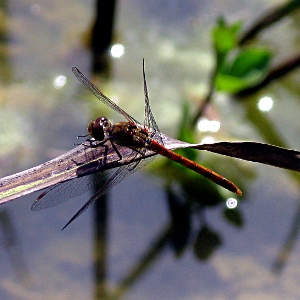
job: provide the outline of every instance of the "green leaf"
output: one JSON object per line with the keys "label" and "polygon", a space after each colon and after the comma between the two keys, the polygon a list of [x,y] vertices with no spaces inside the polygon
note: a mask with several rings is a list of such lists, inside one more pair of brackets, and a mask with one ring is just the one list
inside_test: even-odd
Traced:
{"label": "green leaf", "polygon": [[187,198],[191,201],[196,202],[202,206],[214,207],[214,206],[218,205],[224,201],[224,198],[215,184],[206,178],[189,170],[184,173],[180,173],[184,176],[180,176],[177,180],[182,190]]}
{"label": "green leaf", "polygon": [[194,252],[198,259],[203,260],[203,261],[208,260],[217,248],[218,248],[222,245],[222,241],[221,238],[218,233],[206,226],[203,226],[199,232],[197,236],[196,241],[194,245]]}
{"label": "green leaf", "polygon": [[243,78],[252,74],[255,72],[265,72],[269,65],[272,54],[268,49],[256,48],[248,48],[239,52],[236,56],[232,63],[226,66],[223,71],[224,72],[231,75],[236,77]]}
{"label": "green leaf", "polygon": [[266,76],[270,63],[272,57],[272,53],[268,49],[254,48],[248,48],[240,51],[230,60],[225,61],[219,71],[217,75],[216,82],[216,86],[217,90],[221,91],[234,93],[246,88],[253,86],[259,83]]}
{"label": "green leaf", "polygon": [[244,89],[244,88],[248,86],[247,81],[243,79],[228,75],[221,74],[217,76],[215,84],[218,91],[226,92],[230,93],[234,93]]}
{"label": "green leaf", "polygon": [[170,243],[175,252],[177,257],[181,256],[184,252],[188,245],[191,233],[191,220],[192,218],[190,204],[188,201],[183,201],[170,187],[166,187],[166,193],[168,201],[170,215],[171,217],[171,224]]}
{"label": "green leaf", "polygon": [[191,115],[190,111],[189,102],[187,99],[185,102],[184,100],[182,104],[181,115],[181,119],[179,122],[179,127],[177,137],[179,140],[183,140],[191,143],[195,143],[194,133],[193,132],[190,125]]}
{"label": "green leaf", "polygon": [[218,64],[222,64],[221,63],[228,53],[234,48],[235,48],[238,43],[238,35],[240,31],[242,23],[240,21],[230,25],[226,23],[224,18],[220,17],[217,24],[213,29],[212,34],[213,44],[217,57]]}
{"label": "green leaf", "polygon": [[[177,136],[177,139],[185,141],[191,143],[196,143],[196,142],[193,130],[191,130],[190,122],[191,118],[191,115],[188,101],[184,101],[182,105],[182,112],[181,119],[179,123],[179,128]],[[179,149],[179,150],[175,152],[188,158],[191,160],[196,160],[198,156],[198,152],[193,150],[195,149],[185,148],[187,149]]]}
{"label": "green leaf", "polygon": [[244,221],[243,217],[241,213],[238,209],[230,209],[226,208],[223,212],[223,214],[226,220],[230,221],[229,222],[237,227],[243,227],[244,223]]}

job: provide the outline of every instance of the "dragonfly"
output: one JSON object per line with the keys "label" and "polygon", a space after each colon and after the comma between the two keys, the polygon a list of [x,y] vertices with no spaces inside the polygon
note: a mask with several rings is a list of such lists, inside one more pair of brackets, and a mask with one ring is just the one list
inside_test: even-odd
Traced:
{"label": "dragonfly", "polygon": [[[143,167],[155,158],[155,154],[159,154],[188,168],[194,171],[226,189],[239,195],[243,195],[241,191],[234,183],[213,171],[201,165],[170,150],[164,146],[163,139],[151,110],[145,73],[145,62],[143,58],[143,77],[145,102],[144,125],[141,124],[105,95],[74,66],[72,70],[77,79],[103,103],[124,117],[126,121],[114,123],[104,116],[99,117],[89,123],[87,130],[90,137],[88,140],[90,147],[111,146],[121,161],[122,155],[118,149],[118,145],[127,147],[133,151],[126,158],[126,164],[120,166],[96,192],[79,210],[69,221],[63,228],[65,228],[78,217],[94,202],[128,176]],[[39,210],[57,205],[83,193],[95,185],[90,177],[86,176],[59,183],[45,190],[35,201],[32,206],[32,210]],[[149,150],[153,152],[154,156],[146,157],[145,153]]]}

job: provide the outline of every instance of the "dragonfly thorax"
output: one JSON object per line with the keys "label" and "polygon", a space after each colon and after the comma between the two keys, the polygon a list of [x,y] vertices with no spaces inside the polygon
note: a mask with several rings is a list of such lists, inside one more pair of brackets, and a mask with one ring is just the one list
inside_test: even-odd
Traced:
{"label": "dragonfly thorax", "polygon": [[141,125],[131,122],[118,122],[113,124],[112,123],[111,130],[109,133],[109,139],[113,141],[114,143],[131,148],[140,148],[145,147],[149,134],[149,132],[147,128]]}
{"label": "dragonfly thorax", "polygon": [[107,118],[102,116],[93,121],[90,122],[88,126],[88,131],[91,136],[96,140],[101,141],[103,140],[107,132],[108,132],[112,125],[111,123]]}

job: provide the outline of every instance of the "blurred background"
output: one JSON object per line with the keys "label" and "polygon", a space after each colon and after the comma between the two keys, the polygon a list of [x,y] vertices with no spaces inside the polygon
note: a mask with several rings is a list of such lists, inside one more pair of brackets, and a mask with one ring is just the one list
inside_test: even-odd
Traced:
{"label": "blurred background", "polygon": [[[299,1],[189,0],[139,1],[44,1],[21,0],[17,1],[1,1],[0,46],[0,176],[4,177],[37,165],[63,154],[74,147],[76,136],[86,134],[87,124],[97,116],[105,115],[116,121],[123,120],[82,87],[70,70],[75,65],[108,96],[136,119],[143,123],[144,103],[141,59],[145,57],[147,81],[152,110],[161,131],[170,136],[190,142],[247,141],[262,142],[296,150],[300,150],[299,103],[299,62],[300,26]],[[217,155],[188,150],[181,153],[225,176],[236,183],[245,193],[241,198],[159,157],[145,169],[129,177],[63,231],[60,230],[92,194],[88,193],[58,206],[38,212],[30,211],[31,205],[40,193],[36,193],[16,199],[0,207],[0,299],[244,299],[298,299],[300,295],[300,251],[298,242],[300,221],[299,177],[297,173]]]}

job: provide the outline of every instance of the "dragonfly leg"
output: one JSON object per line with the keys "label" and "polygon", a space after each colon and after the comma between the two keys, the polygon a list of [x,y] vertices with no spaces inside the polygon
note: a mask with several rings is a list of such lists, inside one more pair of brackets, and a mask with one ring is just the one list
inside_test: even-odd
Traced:
{"label": "dragonfly leg", "polygon": [[111,139],[110,142],[112,146],[112,147],[118,156],[119,158],[119,159],[115,161],[118,161],[122,159],[122,156],[117,148],[115,144]]}
{"label": "dragonfly leg", "polygon": [[[91,148],[104,147],[103,156],[103,160],[99,160],[99,162],[102,161],[104,162],[99,164],[103,164],[107,163],[105,161],[107,157],[108,151],[108,145],[105,144],[105,141],[106,143],[108,139],[101,141],[100,142],[93,139],[89,139],[85,141],[89,143],[90,144],[86,144],[82,143],[81,145],[83,145],[86,149],[90,147]],[[78,166],[84,165],[87,163],[85,162],[77,162],[73,159],[70,160],[74,163],[74,164]]]}
{"label": "dragonfly leg", "polygon": [[[142,150],[144,150],[143,148],[141,149],[135,148],[134,147],[133,152],[136,152],[136,157],[138,154],[141,155],[143,158],[145,154],[145,151]],[[131,171],[136,168],[137,164],[138,165],[140,161],[138,158],[135,163],[133,162],[131,167],[128,169]]]}

